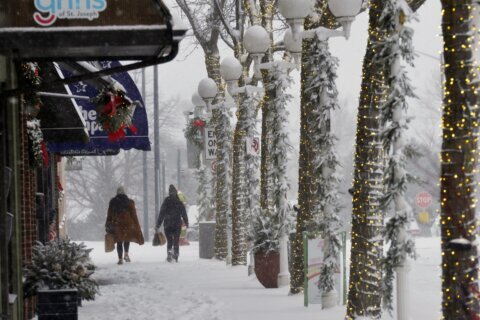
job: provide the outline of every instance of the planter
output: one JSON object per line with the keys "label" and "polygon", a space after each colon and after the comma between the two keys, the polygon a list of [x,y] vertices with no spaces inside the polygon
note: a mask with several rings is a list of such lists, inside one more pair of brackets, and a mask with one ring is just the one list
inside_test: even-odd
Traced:
{"label": "planter", "polygon": [[38,290],[37,295],[37,306],[38,320],[78,320],[78,291],[75,289],[61,289],[57,290]]}
{"label": "planter", "polygon": [[265,252],[259,251],[255,253],[254,258],[255,259],[254,268],[256,276],[260,283],[266,288],[278,288],[277,280],[280,269],[280,259],[279,252],[275,251],[271,251],[265,254]]}
{"label": "planter", "polygon": [[336,290],[334,288],[332,291],[328,292],[322,292],[322,293],[321,297],[322,309],[325,309],[332,308],[338,305],[338,295]]}

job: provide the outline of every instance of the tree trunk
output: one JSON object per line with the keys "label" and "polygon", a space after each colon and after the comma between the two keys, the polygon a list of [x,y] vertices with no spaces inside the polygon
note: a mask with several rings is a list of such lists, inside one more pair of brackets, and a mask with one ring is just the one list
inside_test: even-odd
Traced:
{"label": "tree trunk", "polygon": [[475,195],[477,156],[479,111],[478,106],[478,73],[474,53],[476,41],[472,41],[475,36],[474,21],[475,9],[480,10],[479,6],[475,7],[474,1],[464,1],[442,0],[443,13],[442,24],[444,44],[445,78],[443,109],[443,140],[441,156],[441,209],[442,265],[443,319],[479,319],[478,265],[477,250],[475,243],[477,231],[475,212],[476,202]]}
{"label": "tree trunk", "polygon": [[382,271],[381,264],[383,252],[383,242],[379,236],[383,228],[383,214],[380,210],[379,200],[382,190],[383,162],[384,164],[383,151],[379,136],[380,129],[380,108],[383,103],[385,92],[384,72],[373,61],[375,43],[383,36],[378,28],[379,16],[383,6],[383,0],[372,0],[369,12],[369,36],[366,53],[363,64],[363,76],[360,103],[357,119],[357,129],[353,192],[353,210],[352,215],[350,280],[349,287],[347,313],[347,319],[354,319],[361,316],[379,319],[381,315],[381,287]]}

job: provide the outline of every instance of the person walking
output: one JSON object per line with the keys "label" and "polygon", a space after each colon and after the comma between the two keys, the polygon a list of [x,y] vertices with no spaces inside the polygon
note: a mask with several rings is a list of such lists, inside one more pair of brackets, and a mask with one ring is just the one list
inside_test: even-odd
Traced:
{"label": "person walking", "polygon": [[129,251],[130,242],[134,242],[140,245],[144,245],[144,238],[139,224],[134,201],[128,198],[123,188],[121,186],[117,188],[117,195],[110,200],[105,228],[107,233],[113,234],[116,244],[118,256],[118,264],[123,264],[123,262],[130,262]]}
{"label": "person walking", "polygon": [[169,196],[165,198],[161,206],[160,212],[156,224],[156,229],[159,229],[163,222],[165,234],[167,241],[167,261],[171,263],[174,259],[178,263],[179,251],[179,240],[181,231],[182,221],[188,229],[188,218],[184,204],[181,201],[178,196],[177,190],[173,185],[169,185]]}

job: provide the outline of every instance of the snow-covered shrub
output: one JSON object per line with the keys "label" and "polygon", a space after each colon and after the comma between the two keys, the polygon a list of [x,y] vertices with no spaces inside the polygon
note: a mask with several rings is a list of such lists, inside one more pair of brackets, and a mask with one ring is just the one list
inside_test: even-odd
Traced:
{"label": "snow-covered shrub", "polygon": [[45,245],[39,242],[32,248],[32,262],[28,264],[24,270],[24,296],[28,297],[36,295],[37,290],[44,289],[77,289],[80,298],[86,300],[94,300],[95,296],[98,292],[98,285],[96,281],[90,277],[96,267],[92,263],[89,254],[92,249],[87,249],[84,243],[78,244],[67,239],[60,239],[49,242]]}

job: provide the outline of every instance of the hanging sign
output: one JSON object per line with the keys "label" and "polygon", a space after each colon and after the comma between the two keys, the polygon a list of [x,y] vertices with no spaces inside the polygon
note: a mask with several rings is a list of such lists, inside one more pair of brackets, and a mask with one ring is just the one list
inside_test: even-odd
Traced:
{"label": "hanging sign", "polygon": [[208,160],[216,159],[217,142],[215,134],[215,130],[212,128],[205,128],[205,159]]}
{"label": "hanging sign", "polygon": [[248,155],[259,156],[260,154],[260,137],[255,137],[251,138],[247,137],[246,140],[246,151]]}

